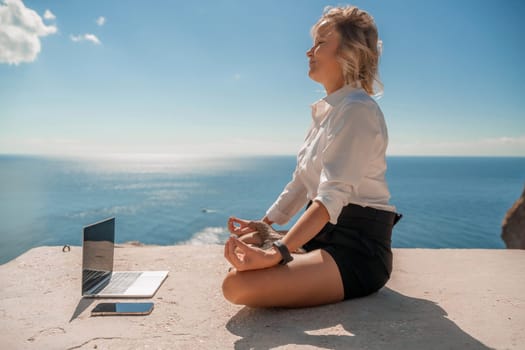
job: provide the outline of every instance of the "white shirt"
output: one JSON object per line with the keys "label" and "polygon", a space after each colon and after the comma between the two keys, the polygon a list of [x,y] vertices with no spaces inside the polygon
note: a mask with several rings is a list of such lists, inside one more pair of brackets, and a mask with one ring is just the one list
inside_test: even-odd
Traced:
{"label": "white shirt", "polygon": [[280,225],[286,224],[293,216],[311,200],[321,202],[326,208],[330,216],[329,222],[335,225],[343,207],[350,203],[395,212],[395,207],[388,204],[390,194],[385,179],[386,165],[385,156],[388,140],[387,130],[383,115],[378,105],[361,87],[345,86],[311,105],[313,121],[297,157],[297,165],[292,179],[266,214],[270,220]]}

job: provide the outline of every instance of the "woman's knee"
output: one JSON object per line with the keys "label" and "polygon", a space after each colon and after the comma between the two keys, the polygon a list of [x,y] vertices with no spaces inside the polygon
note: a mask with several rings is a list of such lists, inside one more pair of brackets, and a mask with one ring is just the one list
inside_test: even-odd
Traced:
{"label": "woman's knee", "polygon": [[241,305],[246,305],[247,285],[243,283],[243,279],[237,271],[230,271],[225,278],[222,285],[222,289],[224,297],[229,301],[234,304]]}

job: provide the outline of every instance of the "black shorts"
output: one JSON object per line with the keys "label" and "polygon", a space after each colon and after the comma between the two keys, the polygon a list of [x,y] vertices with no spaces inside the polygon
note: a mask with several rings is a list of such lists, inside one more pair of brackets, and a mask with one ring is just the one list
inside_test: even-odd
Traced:
{"label": "black shorts", "polygon": [[336,225],[327,223],[319,233],[302,247],[307,251],[322,249],[329,253],[337,264],[344,286],[344,298],[347,299],[366,296],[375,292],[384,286],[390,277],[392,270],[391,236],[393,227],[402,216],[398,214],[368,207],[362,207],[354,204],[350,204],[343,208]]}

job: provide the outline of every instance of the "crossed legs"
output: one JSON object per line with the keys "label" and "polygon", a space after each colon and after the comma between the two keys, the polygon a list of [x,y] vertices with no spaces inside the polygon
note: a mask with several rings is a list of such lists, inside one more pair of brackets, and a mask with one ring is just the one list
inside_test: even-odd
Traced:
{"label": "crossed legs", "polygon": [[342,280],[337,266],[334,260],[326,251],[318,249],[307,253],[294,255],[294,260],[285,266],[280,265],[271,268],[239,272],[235,270],[229,272],[223,282],[223,293],[226,299],[233,303],[255,307],[307,307],[338,302],[344,300],[344,290]]}

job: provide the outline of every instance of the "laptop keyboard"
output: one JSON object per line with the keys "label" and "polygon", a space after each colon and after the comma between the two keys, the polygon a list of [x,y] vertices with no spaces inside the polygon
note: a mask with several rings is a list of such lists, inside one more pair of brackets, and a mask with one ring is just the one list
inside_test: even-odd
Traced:
{"label": "laptop keyboard", "polygon": [[107,294],[121,294],[125,292],[136,280],[142,273],[140,272],[119,272],[112,275],[110,282],[100,293]]}

